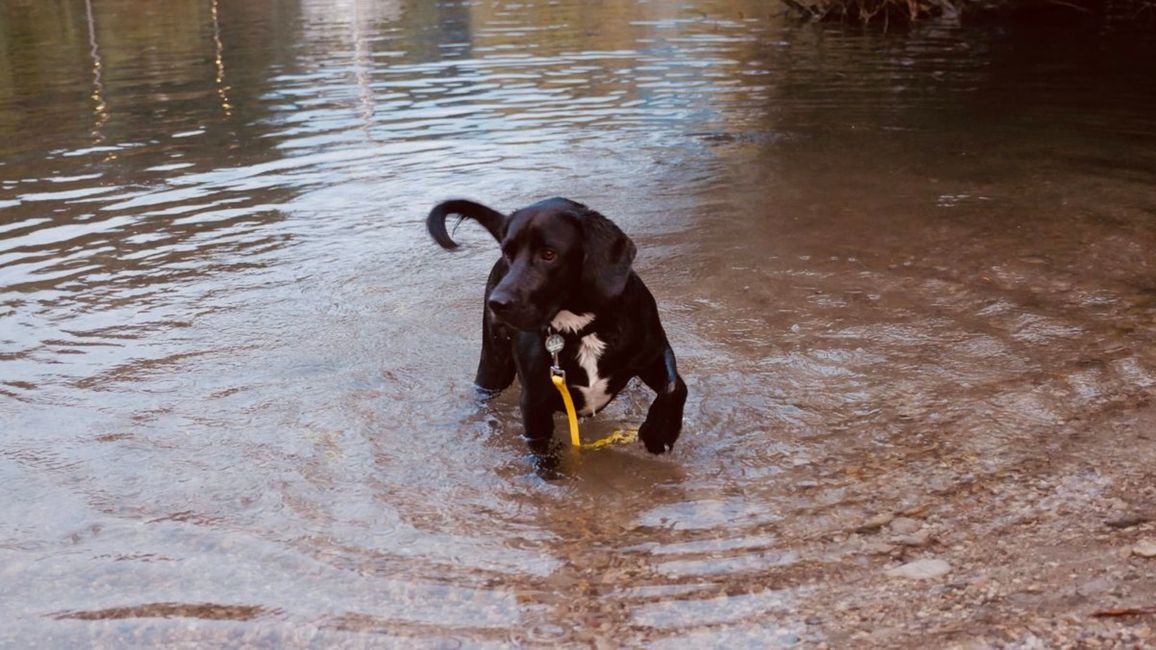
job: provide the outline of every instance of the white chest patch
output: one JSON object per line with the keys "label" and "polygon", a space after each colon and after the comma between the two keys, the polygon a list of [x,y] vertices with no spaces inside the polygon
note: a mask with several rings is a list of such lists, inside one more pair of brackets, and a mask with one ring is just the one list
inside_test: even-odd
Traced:
{"label": "white chest patch", "polygon": [[[576,354],[576,360],[587,375],[588,386],[570,384],[583,395],[584,404],[579,414],[585,416],[593,415],[611,399],[607,391],[608,380],[598,376],[598,362],[605,350],[607,344],[595,334],[590,334],[581,338]],[[551,326],[558,332],[577,333],[591,324],[595,319],[594,313],[576,314],[562,309],[551,322]]]}
{"label": "white chest patch", "polygon": [[611,399],[607,391],[608,380],[598,376],[598,361],[605,350],[606,344],[595,334],[591,334],[582,338],[576,357],[579,364],[587,374],[588,380],[588,386],[575,386],[582,394],[584,398],[584,404],[580,414],[587,416],[592,415],[602,408]]}
{"label": "white chest patch", "polygon": [[566,310],[560,310],[551,322],[551,326],[556,330],[560,332],[565,332],[576,333],[587,326],[595,320],[595,316],[589,313],[578,315]]}

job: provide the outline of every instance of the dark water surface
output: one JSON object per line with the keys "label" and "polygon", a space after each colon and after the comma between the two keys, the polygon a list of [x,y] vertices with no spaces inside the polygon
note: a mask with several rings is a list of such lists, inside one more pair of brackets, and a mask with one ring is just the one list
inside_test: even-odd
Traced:
{"label": "dark water surface", "polygon": [[[476,2],[0,0],[0,428],[0,645],[208,643],[485,646],[563,644],[764,647],[823,639],[812,618],[815,576],[833,576],[848,559],[822,543],[879,508],[915,507],[967,477],[1001,472],[1056,444],[1066,422],[1145,401],[1156,387],[1156,49],[1094,34],[1025,34],[932,25],[907,35],[790,25],[760,1]],[[637,269],[656,295],[691,392],[682,441],[666,458],[619,446],[571,461],[572,480],[546,484],[530,472],[512,393],[482,407],[471,399],[483,283],[497,250],[478,227],[461,227],[462,253],[436,250],[420,223],[434,201],[464,195],[507,211],[553,194],[579,199],[615,219],[639,244]],[[635,386],[584,429],[593,436],[642,421],[650,394]]]}

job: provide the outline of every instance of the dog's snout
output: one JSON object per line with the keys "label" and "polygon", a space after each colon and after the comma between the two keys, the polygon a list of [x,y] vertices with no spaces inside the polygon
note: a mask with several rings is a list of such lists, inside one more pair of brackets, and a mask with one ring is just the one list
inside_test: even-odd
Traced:
{"label": "dog's snout", "polygon": [[490,295],[487,301],[487,306],[491,314],[498,320],[517,329],[532,329],[540,325],[536,311],[528,308],[525,297],[520,293],[499,285]]}
{"label": "dog's snout", "polygon": [[499,294],[495,293],[488,299],[488,306],[494,313],[499,315],[508,312],[514,303],[512,297],[507,294]]}

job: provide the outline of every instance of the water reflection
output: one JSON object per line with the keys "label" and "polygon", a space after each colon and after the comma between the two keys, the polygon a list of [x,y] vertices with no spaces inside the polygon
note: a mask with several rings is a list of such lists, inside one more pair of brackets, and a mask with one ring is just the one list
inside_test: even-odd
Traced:
{"label": "water reflection", "polygon": [[101,78],[102,66],[96,34],[95,20],[92,11],[91,0],[85,0],[86,15],[91,52],[93,75],[92,94],[94,118],[93,135],[93,145],[98,147],[103,143],[104,137],[102,131],[104,124],[108,120],[107,106],[104,100],[104,90]]}
{"label": "water reflection", "polygon": [[219,15],[219,6],[217,0],[213,0],[211,8],[212,13],[213,39],[216,50],[215,55],[216,75],[215,82],[217,86],[217,93],[220,99],[221,108],[227,118],[230,114],[232,107],[229,102],[228,95],[228,87],[225,82],[225,67],[223,49],[220,32]]}
{"label": "water reflection", "polygon": [[[1069,47],[940,25],[901,36],[781,23],[758,1],[691,3],[260,2],[89,0],[70,3],[7,3],[0,12],[0,304],[0,487],[13,496],[1,507],[0,550],[12,579],[0,646],[48,637],[62,645],[195,644],[686,645],[761,647],[844,639],[856,626],[832,612],[831,593],[861,606],[903,600],[878,586],[882,565],[910,554],[940,554],[967,568],[974,538],[989,535],[1001,518],[976,518],[972,510],[1035,512],[1018,485],[1047,484],[1072,503],[1093,502],[1124,484],[1070,470],[1086,420],[1129,416],[1156,384],[1151,286],[1153,129],[1150,58],[1103,43],[1092,60]],[[419,222],[429,205],[455,194],[509,209],[555,193],[586,201],[615,218],[639,243],[638,269],[656,293],[691,388],[684,441],[670,459],[619,448],[573,460],[574,481],[544,484],[530,474],[512,394],[481,407],[469,399],[481,289],[495,250],[481,233],[463,228],[464,252],[443,256],[426,239]],[[874,512],[907,513],[948,542],[879,554],[854,530]],[[635,386],[587,429],[592,436],[644,418],[648,392]],[[1034,464],[1041,448],[1053,456],[1029,481],[1008,480]]]}

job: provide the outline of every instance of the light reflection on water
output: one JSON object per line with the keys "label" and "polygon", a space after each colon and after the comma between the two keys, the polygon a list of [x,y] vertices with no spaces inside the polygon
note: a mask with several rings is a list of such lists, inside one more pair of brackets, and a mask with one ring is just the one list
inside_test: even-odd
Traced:
{"label": "light reflection on water", "polygon": [[[6,9],[0,63],[0,483],[6,493],[0,543],[9,590],[0,640],[311,643],[591,643],[767,647],[825,636],[804,623],[815,584],[841,565],[827,541],[872,511],[915,507],[965,473],[999,472],[1072,417],[1136,399],[1156,385],[1151,329],[1152,171],[1151,68],[1089,64],[1039,44],[1013,55],[1003,40],[944,26],[889,37],[783,24],[758,2],[585,3],[207,2],[96,2]],[[588,202],[618,221],[640,244],[638,269],[657,295],[691,389],[684,438],[671,458],[621,448],[582,457],[570,482],[544,484],[529,474],[512,395],[483,408],[469,399],[483,280],[496,251],[484,235],[463,226],[464,252],[445,256],[427,241],[420,220],[435,200],[467,195],[507,210],[555,193]],[[588,428],[591,435],[644,418],[648,394],[635,387]]]}

